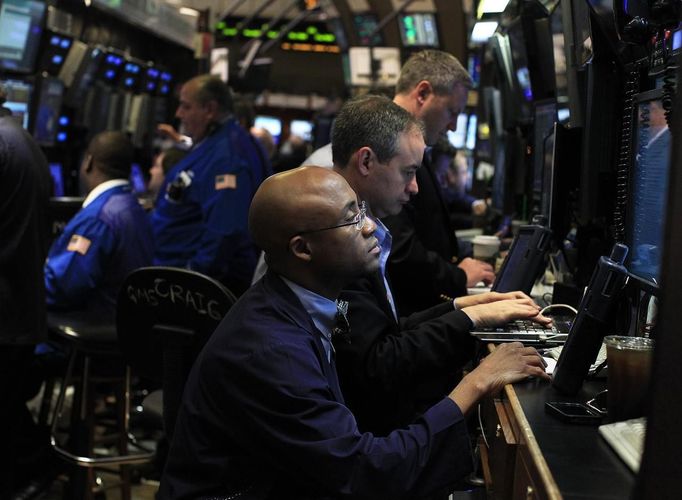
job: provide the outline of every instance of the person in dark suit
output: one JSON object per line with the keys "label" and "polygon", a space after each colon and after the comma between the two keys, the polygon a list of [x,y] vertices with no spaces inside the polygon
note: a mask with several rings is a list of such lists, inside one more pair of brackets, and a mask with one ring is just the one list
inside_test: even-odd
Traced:
{"label": "person in dark suit", "polygon": [[342,175],[366,205],[369,215],[377,226],[375,232],[381,250],[379,271],[347,283],[340,296],[349,303],[350,343],[339,337],[335,342],[341,386],[348,405],[354,413],[361,430],[384,436],[395,428],[407,425],[420,413],[442,398],[458,380],[460,369],[474,357],[477,343],[469,334],[472,327],[498,324],[517,318],[532,318],[544,325],[550,320],[539,315],[539,307],[520,291],[507,294],[491,293],[460,297],[405,317],[392,297],[391,274],[385,267],[391,248],[391,234],[381,222],[380,218],[398,213],[417,190],[415,172],[419,171],[424,148],[423,130],[419,121],[410,113],[385,97],[369,95],[347,101],[337,116],[332,136],[333,170]]}
{"label": "person in dark suit", "polygon": [[[488,284],[494,280],[493,268],[488,264],[459,254],[459,247],[429,154],[425,154],[422,168],[415,173],[419,190],[399,213],[382,220],[393,236],[393,246],[388,266],[396,302],[406,314],[441,303],[443,295],[453,297],[467,295],[467,288],[481,281]],[[472,85],[471,78],[458,60],[450,54],[435,50],[426,50],[412,55],[402,67],[393,101],[424,122],[426,144],[432,147],[446,130],[455,130],[458,116],[465,108],[468,92]]]}
{"label": "person in dark suit", "polygon": [[548,378],[536,350],[516,344],[505,345],[490,355],[454,389],[409,426],[382,437],[360,432],[339,388],[335,367],[335,353],[330,341],[332,335],[343,335],[342,328],[335,327],[338,294],[348,281],[377,270],[379,253],[374,224],[344,178],[326,168],[304,167],[270,177],[261,186],[252,201],[248,225],[255,241],[267,252],[269,269],[264,278],[249,289],[228,313],[199,356],[187,382],[167,465],[161,481],[158,499],[212,498],[285,499],[324,499],[328,498],[389,499],[420,497],[457,479],[471,468],[464,417],[482,396],[499,389],[505,384],[532,375]]}
{"label": "person in dark suit", "polygon": [[[34,444],[33,428],[29,433],[28,428],[34,425],[25,403],[24,381],[29,374],[35,346],[46,339],[46,309],[43,279],[43,265],[47,250],[47,215],[51,184],[47,162],[38,145],[12,116],[0,116],[0,217],[0,393],[2,400],[0,407],[0,452],[5,459],[0,470],[0,499],[11,498],[14,489],[22,486],[21,481],[27,470],[35,475],[36,469],[45,465],[36,463],[42,449],[29,449],[28,443]],[[42,443],[35,443],[38,448]]]}

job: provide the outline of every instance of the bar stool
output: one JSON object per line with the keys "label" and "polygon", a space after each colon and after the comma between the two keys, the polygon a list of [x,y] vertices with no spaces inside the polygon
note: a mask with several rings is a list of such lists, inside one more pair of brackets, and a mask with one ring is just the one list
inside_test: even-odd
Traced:
{"label": "bar stool", "polygon": [[[71,475],[64,498],[93,498],[93,492],[96,485],[95,468],[109,466],[119,466],[121,495],[122,500],[130,500],[130,465],[150,462],[154,454],[150,451],[129,453],[130,370],[125,363],[118,346],[116,327],[112,322],[80,312],[76,313],[48,313],[48,329],[52,335],[67,345],[71,351],[67,369],[63,379],[51,426],[51,444],[58,457],[76,466],[76,473]],[[115,403],[115,445],[117,455],[102,455],[95,452],[97,422],[95,409],[98,401],[96,387],[100,383],[112,384]],[[68,387],[74,384],[74,394],[67,443],[61,444],[57,436]]]}

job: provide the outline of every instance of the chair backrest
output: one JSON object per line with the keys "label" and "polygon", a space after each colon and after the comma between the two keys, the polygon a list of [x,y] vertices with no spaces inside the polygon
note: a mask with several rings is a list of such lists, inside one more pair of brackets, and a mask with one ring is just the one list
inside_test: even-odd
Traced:
{"label": "chair backrest", "polygon": [[236,300],[235,296],[219,282],[204,275],[184,269],[167,267],[146,267],[135,270],[127,276],[118,295],[116,324],[119,344],[126,360],[136,374],[161,383],[163,388],[163,403],[164,425],[168,438],[172,437],[175,421],[186,379],[193,363],[203,346]]}

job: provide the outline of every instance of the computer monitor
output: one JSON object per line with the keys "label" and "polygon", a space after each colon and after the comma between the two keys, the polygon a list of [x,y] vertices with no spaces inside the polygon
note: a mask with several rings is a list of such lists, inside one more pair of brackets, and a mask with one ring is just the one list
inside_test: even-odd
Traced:
{"label": "computer monitor", "polygon": [[145,193],[147,189],[146,184],[145,178],[139,163],[133,163],[131,166],[131,171],[129,179],[133,190],[135,194],[140,194]]}
{"label": "computer monitor", "polygon": [[8,71],[20,73],[28,73],[33,72],[43,29],[43,19],[45,11],[45,3],[40,0],[3,0],[0,4],[0,71]]}
{"label": "computer monitor", "polygon": [[32,84],[17,80],[5,80],[0,82],[0,85],[5,89],[6,95],[6,102],[2,105],[11,111],[14,118],[27,130],[29,126],[29,120],[30,100],[32,92]]}
{"label": "computer monitor", "polygon": [[254,125],[255,127],[267,129],[273,137],[276,144],[277,142],[278,144],[282,129],[282,124],[280,119],[272,116],[259,115],[255,117]]}
{"label": "computer monitor", "polygon": [[313,126],[311,121],[305,120],[299,120],[298,119],[290,121],[290,134],[298,136],[302,138],[306,141],[312,141],[312,132]]}
{"label": "computer monitor", "polygon": [[65,194],[63,173],[62,164],[60,163],[49,163],[49,168],[50,172],[53,182],[53,189],[52,196],[59,197],[63,197]]}
{"label": "computer monitor", "polygon": [[467,113],[460,113],[458,116],[455,130],[448,130],[447,133],[448,140],[452,146],[458,149],[464,148],[466,140],[468,117]]}
{"label": "computer monitor", "polygon": [[66,68],[70,63],[69,59],[74,58],[73,64],[78,63],[78,68],[74,71],[71,84],[67,83],[69,89],[65,97],[65,101],[69,106],[82,108],[84,96],[91,88],[95,81],[95,79],[105,55],[104,51],[99,47],[84,47],[79,43],[74,43],[71,52],[76,51],[72,57],[71,53],[67,57],[67,64],[63,67]]}
{"label": "computer monitor", "polygon": [[358,44],[365,46],[373,45],[374,46],[379,46],[383,45],[383,38],[380,32],[375,33],[371,40],[369,37],[378,25],[378,18],[376,14],[372,13],[353,14],[353,24],[355,28],[355,32],[358,39]]}
{"label": "computer monitor", "polygon": [[660,91],[656,90],[639,94],[636,99],[634,122],[635,126],[632,148],[632,164],[629,190],[626,231],[626,238],[630,251],[630,257],[626,265],[631,274],[654,285],[660,282],[667,197],[669,173],[671,134],[667,124]]}
{"label": "computer monitor", "polygon": [[553,139],[554,125],[557,120],[556,101],[552,99],[536,102],[534,106],[533,140],[532,159],[533,166],[532,187],[533,212],[549,218],[549,200],[551,196],[551,175],[553,148]]}
{"label": "computer monitor", "polygon": [[35,122],[33,128],[33,135],[35,139],[39,144],[49,146],[54,144],[59,126],[60,113],[64,91],[64,85],[61,80],[55,77],[45,77],[40,80],[40,90],[39,99],[36,108]]}
{"label": "computer monitor", "polygon": [[437,26],[434,13],[410,13],[399,15],[399,26],[402,43],[404,47],[439,47],[439,40]]}
{"label": "computer monitor", "polygon": [[465,148],[468,150],[473,151],[476,147],[477,138],[478,134],[478,119],[476,114],[470,114],[469,117],[467,126],[466,131]]}

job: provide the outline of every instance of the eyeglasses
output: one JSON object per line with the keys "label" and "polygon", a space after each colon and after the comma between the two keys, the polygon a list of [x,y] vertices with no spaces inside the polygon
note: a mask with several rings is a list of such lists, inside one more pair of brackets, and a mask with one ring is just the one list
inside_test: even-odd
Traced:
{"label": "eyeglasses", "polygon": [[301,231],[296,235],[301,235],[306,234],[328,230],[337,228],[349,226],[354,226],[355,229],[359,231],[364,227],[366,220],[366,205],[363,200],[360,204],[360,208],[358,212],[353,219],[349,222],[344,223],[332,226],[321,228]]}

